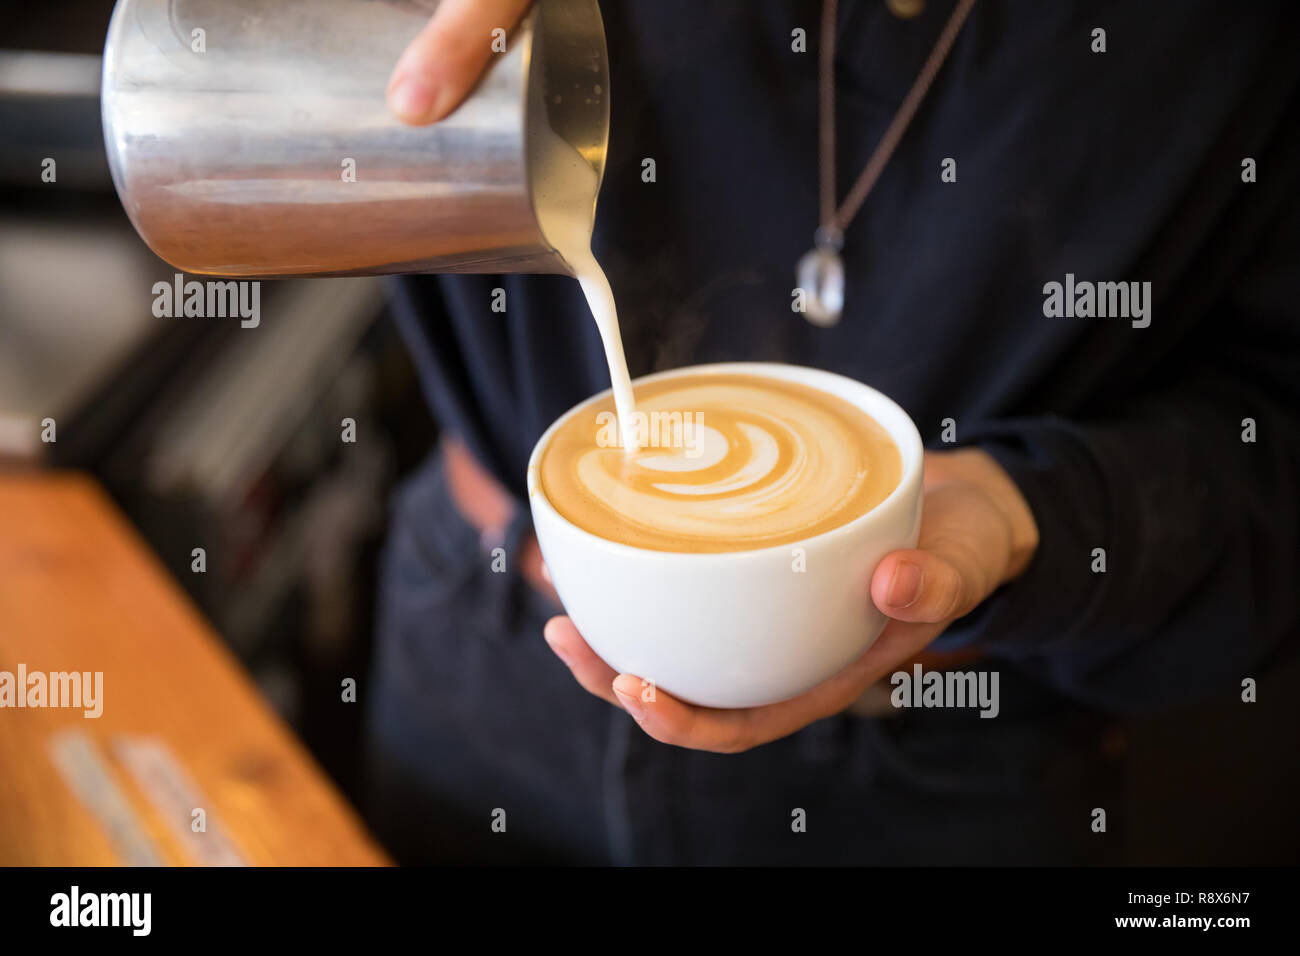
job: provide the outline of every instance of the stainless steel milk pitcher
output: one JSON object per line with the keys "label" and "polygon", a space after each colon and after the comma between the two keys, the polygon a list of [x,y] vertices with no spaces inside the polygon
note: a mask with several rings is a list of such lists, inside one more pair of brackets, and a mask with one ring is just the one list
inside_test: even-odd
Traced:
{"label": "stainless steel milk pitcher", "polygon": [[437,272],[573,272],[539,229],[529,156],[541,129],[566,141],[603,177],[609,122],[609,78],[603,27],[596,0],[539,0],[510,35],[469,97],[451,116],[429,127],[405,127],[385,107],[386,84],[397,59],[437,6],[436,0],[119,0],[112,18],[103,59],[102,114],[107,153],[118,193],[136,230],[156,253],[175,267],[190,273],[246,277]]}

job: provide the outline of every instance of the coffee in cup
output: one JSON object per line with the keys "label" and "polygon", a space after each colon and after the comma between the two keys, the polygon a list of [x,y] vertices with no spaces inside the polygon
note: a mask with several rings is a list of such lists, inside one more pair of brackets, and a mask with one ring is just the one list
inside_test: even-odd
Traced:
{"label": "coffee in cup", "polygon": [[897,487],[902,467],[900,453],[884,428],[860,408],[828,392],[794,382],[748,374],[688,373],[641,384],[635,390],[636,452],[619,445],[612,400],[605,398],[566,418],[542,452],[540,473],[541,489],[555,509],[570,522],[602,538],[635,547],[674,552],[729,552],[781,545],[829,531],[867,513]]}

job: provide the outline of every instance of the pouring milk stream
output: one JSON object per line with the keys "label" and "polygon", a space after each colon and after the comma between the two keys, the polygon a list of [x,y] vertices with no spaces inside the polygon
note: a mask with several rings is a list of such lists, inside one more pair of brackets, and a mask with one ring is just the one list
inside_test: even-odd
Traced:
{"label": "pouring milk stream", "polygon": [[609,369],[616,411],[625,452],[635,452],[639,447],[634,395],[623,349],[613,294],[607,278],[590,250],[599,180],[597,173],[576,148],[552,131],[549,126],[541,125],[534,133],[534,139],[530,144],[530,172],[536,184],[536,211],[543,234],[573,269],[587,300],[600,335]]}

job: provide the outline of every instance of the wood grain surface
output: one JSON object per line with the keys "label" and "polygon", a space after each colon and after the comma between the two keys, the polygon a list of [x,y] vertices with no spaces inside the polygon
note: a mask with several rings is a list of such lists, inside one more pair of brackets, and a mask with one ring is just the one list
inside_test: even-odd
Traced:
{"label": "wood grain surface", "polygon": [[[94,742],[156,851],[168,864],[196,863],[177,834],[178,821],[161,818],[149,793],[140,789],[114,752],[121,739],[154,741],[166,747],[207,804],[203,809],[244,861],[254,865],[382,865],[389,861],[296,738],[264,702],[245,672],[98,485],[84,475],[35,473],[0,474],[0,671],[63,671],[103,671],[103,716],[88,720],[79,709],[0,708],[0,865],[111,865],[122,862],[114,843],[86,804],[73,793],[51,759],[51,741],[63,731],[83,731]],[[179,826],[189,830],[189,812]]]}

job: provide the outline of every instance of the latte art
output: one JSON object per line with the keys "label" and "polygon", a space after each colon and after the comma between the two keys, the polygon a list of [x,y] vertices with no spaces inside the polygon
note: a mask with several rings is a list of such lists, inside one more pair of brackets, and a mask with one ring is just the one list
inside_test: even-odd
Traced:
{"label": "latte art", "polygon": [[612,404],[608,399],[587,407],[562,423],[545,449],[540,464],[541,489],[557,511],[577,526],[609,540],[652,550],[703,552],[743,551],[797,541],[830,530],[867,513],[898,485],[902,468],[900,454],[885,430],[864,412],[833,395],[795,383],[749,375],[704,373],[671,377],[636,387],[637,413],[677,424],[656,431],[662,442],[630,453],[597,440]]}

